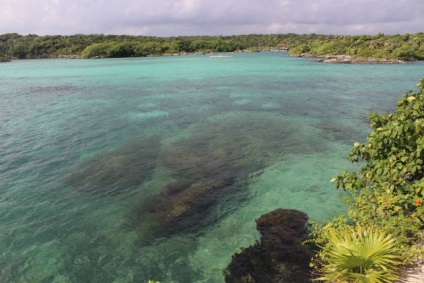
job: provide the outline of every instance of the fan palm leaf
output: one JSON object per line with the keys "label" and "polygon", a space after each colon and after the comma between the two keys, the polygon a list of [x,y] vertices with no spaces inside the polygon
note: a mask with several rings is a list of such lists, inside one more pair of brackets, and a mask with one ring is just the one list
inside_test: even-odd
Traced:
{"label": "fan palm leaf", "polygon": [[356,282],[385,283],[392,282],[398,279],[397,273],[398,273],[399,252],[396,239],[384,231],[380,230],[376,227],[365,227],[358,224],[354,226],[348,226],[343,229],[330,229],[327,233],[327,243],[321,247],[322,249],[320,256],[324,263],[321,270],[322,276],[317,281],[334,282]]}

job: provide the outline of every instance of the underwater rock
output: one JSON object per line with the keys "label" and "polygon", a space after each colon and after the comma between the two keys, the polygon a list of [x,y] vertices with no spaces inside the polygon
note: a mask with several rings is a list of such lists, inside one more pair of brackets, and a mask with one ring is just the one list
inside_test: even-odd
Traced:
{"label": "underwater rock", "polygon": [[138,230],[142,241],[153,241],[157,238],[169,236],[176,233],[186,232],[195,234],[205,230],[206,225],[212,225],[222,217],[213,208],[218,204],[226,206],[223,210],[227,211],[233,209],[228,207],[227,203],[234,205],[234,201],[227,201],[233,199],[237,199],[236,203],[240,203],[246,199],[250,192],[245,185],[250,179],[258,176],[264,168],[273,164],[286,154],[312,153],[321,149],[321,145],[314,140],[299,136],[299,126],[281,115],[238,112],[237,113],[217,115],[210,118],[191,127],[164,145],[157,162],[170,172],[170,176],[176,181],[163,187],[160,193],[152,197],[143,196],[138,205],[129,212],[125,225],[129,228]]}
{"label": "underwater rock", "polygon": [[191,230],[199,230],[199,227],[203,227],[210,224],[215,221],[213,217],[208,217],[209,208],[218,202],[220,197],[231,189],[234,183],[234,179],[212,179],[207,181],[197,182],[190,182],[185,180],[169,184],[165,188],[160,194],[155,196],[147,203],[137,208],[132,212],[130,217],[126,223],[132,226],[140,226],[138,222],[147,219],[153,223],[151,234],[149,240],[149,235],[143,234],[143,240],[147,241],[164,236],[168,236],[176,233],[187,232]]}
{"label": "underwater rock", "polygon": [[263,215],[256,220],[257,228],[261,235],[260,241],[249,247],[234,255],[231,262],[225,271],[225,282],[230,283],[257,283],[261,282],[296,283],[311,282],[311,271],[309,264],[312,255],[302,244],[307,235],[306,223],[308,218],[306,214],[300,211],[288,209],[278,209]]}
{"label": "underwater rock", "polygon": [[81,169],[66,178],[65,183],[79,190],[89,191],[93,193],[113,193],[128,189],[141,184],[146,180],[150,178],[151,173],[155,167],[160,150],[161,145],[159,136],[152,136],[127,144],[116,150],[93,158],[84,164]]}

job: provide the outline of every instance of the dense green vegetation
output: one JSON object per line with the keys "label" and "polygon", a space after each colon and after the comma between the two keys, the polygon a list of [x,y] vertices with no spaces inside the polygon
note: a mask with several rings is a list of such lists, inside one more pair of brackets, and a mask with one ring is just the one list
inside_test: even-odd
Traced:
{"label": "dense green vegetation", "polygon": [[4,53],[0,51],[0,62],[9,62],[10,60],[10,56],[7,56],[3,54]]}
{"label": "dense green vegetation", "polygon": [[[364,162],[359,172],[343,172],[332,181],[349,193],[346,199],[348,206],[348,216],[339,216],[324,226],[316,225],[313,241],[321,248],[313,262],[313,266],[318,269],[323,281],[329,282],[338,276],[343,276],[343,282],[353,282],[357,279],[368,274],[363,263],[371,264],[372,254],[386,255],[385,266],[371,265],[375,280],[361,281],[357,282],[392,282],[386,279],[393,276],[396,269],[394,259],[398,258],[402,263],[410,263],[416,260],[422,260],[424,256],[424,149],[424,78],[417,86],[419,91],[415,93],[411,91],[406,93],[398,102],[396,111],[382,116],[375,113],[370,115],[372,132],[368,137],[368,144],[355,143],[349,157],[352,162]],[[385,246],[381,243],[375,246],[371,246],[373,239],[372,235],[379,235],[381,240],[386,239],[392,243]],[[354,226],[367,228],[360,228],[360,234],[356,237],[347,237],[346,231],[355,230]],[[358,254],[358,241],[365,241],[367,246],[362,254]]]}
{"label": "dense green vegetation", "polygon": [[374,36],[365,35],[353,36],[329,36],[325,39],[313,37],[291,48],[291,53],[309,53],[315,55],[336,55],[338,54],[349,55],[361,58],[367,58],[369,57],[378,58],[411,60],[415,59],[424,60],[424,32],[414,34],[391,35],[378,34]]}
{"label": "dense green vegetation", "polygon": [[14,33],[0,35],[0,52],[5,56],[15,58],[45,58],[77,55],[86,58],[99,57],[103,58],[126,57],[136,57],[154,55],[162,55],[189,52],[230,52],[240,50],[248,50],[253,51],[265,49],[274,49],[280,44],[287,46],[292,54],[301,53],[309,53],[313,55],[334,55],[338,54],[351,55],[364,58],[368,57],[394,59],[424,59],[424,32],[414,34],[390,35],[378,34],[374,36],[367,35],[351,36],[321,35],[314,34],[300,35],[295,34],[249,35],[225,36],[206,36],[172,37],[166,38],[142,36],[112,35],[80,35],[64,36],[58,35],[46,36],[28,35],[24,36]]}

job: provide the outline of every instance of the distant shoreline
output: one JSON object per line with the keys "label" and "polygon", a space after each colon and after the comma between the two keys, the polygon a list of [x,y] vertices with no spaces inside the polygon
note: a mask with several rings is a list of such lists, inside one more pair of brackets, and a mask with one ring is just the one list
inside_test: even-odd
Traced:
{"label": "distant shoreline", "polygon": [[[95,34],[87,35],[80,34],[67,36],[59,35],[46,36],[28,35],[23,36],[16,33],[0,34],[0,57],[25,59],[36,58],[67,58],[71,59],[88,58],[116,58],[162,56],[218,52],[258,52],[266,50],[288,51],[292,54],[313,54],[321,56],[335,55],[336,58],[326,58],[321,62],[332,63],[348,63],[346,57],[338,61],[337,56],[352,56],[350,63],[400,63],[413,60],[424,60],[424,32],[412,34],[396,35],[386,35],[381,33],[374,35],[357,35],[353,36],[339,35],[297,34],[273,34],[265,35],[257,34],[226,36],[194,36],[164,37]],[[403,60],[396,62],[391,60]]]}
{"label": "distant shoreline", "polygon": [[[318,55],[304,53],[300,54],[290,54],[291,57],[302,58],[311,58],[313,62],[332,64],[384,64],[388,65],[397,64],[406,64],[407,62],[418,61],[424,61],[422,60],[413,60],[407,61],[399,59],[385,59],[369,57],[370,58],[361,58],[348,55]],[[253,51],[251,50],[239,50],[231,52],[182,52],[170,54],[150,54],[146,56],[139,56],[117,57],[114,59],[123,58],[134,58],[157,57],[171,57],[176,56],[199,55],[209,55],[210,58],[219,58],[224,57],[233,58],[233,56],[228,56],[218,55],[221,53],[247,53],[272,52],[289,52],[286,50],[280,50],[272,48],[264,48],[266,49]],[[68,55],[60,54],[57,55],[51,54],[42,56],[27,58],[10,58],[11,60],[1,62],[9,62],[12,60],[20,60],[43,59],[113,59],[113,58],[97,56],[89,58],[85,58],[77,54],[72,54]]]}

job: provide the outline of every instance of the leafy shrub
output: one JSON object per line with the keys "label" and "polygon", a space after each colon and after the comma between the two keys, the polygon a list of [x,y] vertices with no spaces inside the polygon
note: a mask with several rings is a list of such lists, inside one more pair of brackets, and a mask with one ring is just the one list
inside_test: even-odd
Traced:
{"label": "leafy shrub", "polygon": [[381,116],[375,113],[370,115],[372,132],[368,137],[368,144],[355,143],[349,157],[352,162],[364,161],[365,165],[357,172],[344,172],[332,180],[336,182],[338,188],[343,188],[351,193],[351,197],[348,201],[350,208],[350,216],[354,221],[369,222],[385,222],[387,227],[391,228],[391,233],[402,235],[407,238],[421,238],[424,225],[424,208],[422,204],[424,195],[424,83],[424,78],[418,85],[419,93],[408,92],[398,101],[395,113],[391,113]]}
{"label": "leafy shrub", "polygon": [[366,165],[361,168],[359,174],[345,172],[331,181],[337,181],[337,187],[347,189],[357,189],[364,188],[368,183],[374,188],[386,187],[388,184],[397,187],[396,193],[415,193],[417,197],[421,197],[423,192],[423,187],[418,186],[423,181],[424,173],[423,169],[424,150],[424,78],[418,85],[421,91],[417,93],[407,92],[402,99],[397,102],[398,107],[395,114],[391,113],[381,116],[375,113],[370,115],[372,132],[368,137],[368,145],[363,145],[359,143],[355,143],[349,157],[352,162],[365,161]]}
{"label": "leafy shrub", "polygon": [[408,92],[398,101],[396,111],[382,116],[375,113],[370,115],[372,132],[368,137],[368,144],[355,143],[349,157],[352,162],[364,162],[359,172],[344,172],[331,180],[350,194],[344,199],[348,205],[348,218],[341,216],[337,217],[324,226],[315,224],[315,230],[312,234],[312,242],[321,248],[312,264],[322,276],[318,280],[333,282],[392,282],[396,276],[397,262],[405,264],[424,259],[424,209],[423,205],[424,185],[424,79],[420,80],[417,93]]}

